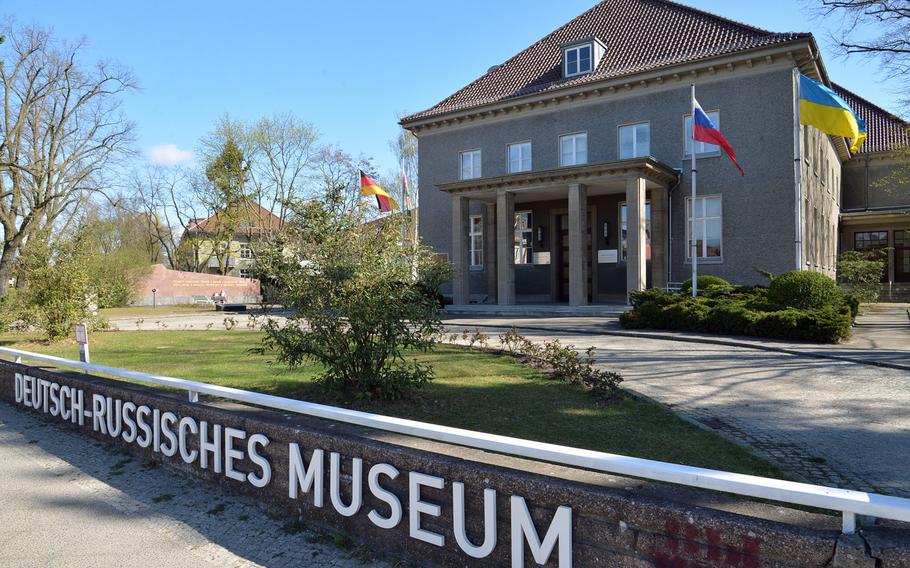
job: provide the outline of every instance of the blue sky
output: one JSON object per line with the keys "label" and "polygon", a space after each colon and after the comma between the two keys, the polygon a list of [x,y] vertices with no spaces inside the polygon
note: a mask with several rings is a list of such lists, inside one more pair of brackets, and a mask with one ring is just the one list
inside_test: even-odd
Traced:
{"label": "blue sky", "polygon": [[[142,88],[126,100],[126,113],[138,126],[138,147],[145,152],[157,147],[157,157],[185,158],[223,112],[244,120],[287,110],[317,126],[324,142],[336,143],[352,154],[373,157],[382,170],[395,167],[387,142],[397,134],[396,112],[425,109],[596,3],[592,0],[463,0],[456,5],[438,0],[353,0],[330,2],[296,1],[273,2],[130,0],[0,0],[0,13],[13,16],[21,23],[36,23],[50,27],[64,38],[88,37],[90,59],[111,58],[132,68]],[[861,60],[843,60],[831,57],[825,27],[810,19],[803,3],[786,0],[743,1],[715,0],[685,0],[686,4],[774,31],[813,31],[822,47],[830,74],[835,80],[886,108],[898,111],[896,85],[883,83],[877,67]]]}

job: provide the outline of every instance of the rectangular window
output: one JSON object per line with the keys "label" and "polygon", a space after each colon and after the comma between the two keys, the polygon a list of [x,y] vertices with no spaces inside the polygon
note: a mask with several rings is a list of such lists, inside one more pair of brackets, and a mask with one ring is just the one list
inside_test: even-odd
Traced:
{"label": "rectangular window", "polygon": [[253,259],[253,251],[250,245],[245,243],[241,243],[239,251],[239,258],[244,259]]}
{"label": "rectangular window", "polygon": [[697,197],[693,207],[692,199],[687,197],[686,206],[687,219],[686,232],[686,258],[691,261],[693,242],[699,259],[720,259],[722,255],[722,205],[720,196]]}
{"label": "rectangular window", "polygon": [[459,154],[460,168],[460,179],[465,180],[479,178],[481,177],[481,150],[477,149],[478,150],[464,151]]}
{"label": "rectangular window", "polygon": [[515,212],[514,237],[514,263],[517,265],[531,264],[532,260],[532,252],[533,248],[532,243],[533,230],[532,223],[532,213],[529,211]]}
{"label": "rectangular window", "polygon": [[648,122],[619,126],[619,133],[620,159],[628,159],[640,157],[645,157],[650,155],[650,126]]}
{"label": "rectangular window", "polygon": [[523,142],[508,144],[508,169],[509,173],[513,173],[526,172],[532,170],[531,151],[531,142]]}
{"label": "rectangular window", "polygon": [[238,273],[241,278],[249,278],[251,277],[251,273],[249,269],[246,269],[242,268],[238,270]]}
{"label": "rectangular window", "polygon": [[854,233],[854,249],[861,251],[876,250],[887,247],[887,231],[868,231],[866,232],[858,232]]}
{"label": "rectangular window", "polygon": [[587,163],[587,133],[578,133],[560,136],[559,140],[560,154],[560,166],[571,166],[585,164]]}
{"label": "rectangular window", "polygon": [[[628,246],[628,221],[627,204],[623,201],[620,205],[620,247],[621,261],[627,260]],[[649,200],[646,203],[646,260],[651,260],[651,204]]]}
{"label": "rectangular window", "polygon": [[470,239],[470,255],[472,268],[483,268],[483,217],[479,215],[476,216],[471,216],[470,221],[469,235]]}
{"label": "rectangular window", "polygon": [[[720,152],[719,146],[699,141],[692,140],[693,126],[693,120],[691,114],[685,117],[684,124],[685,156],[691,156],[693,145],[694,144],[696,155],[706,155],[715,154]],[[719,114],[718,110],[705,113],[718,130],[721,128]]]}
{"label": "rectangular window", "polygon": [[565,77],[570,77],[591,72],[592,70],[592,44],[585,44],[583,45],[567,48],[564,53],[564,63]]}

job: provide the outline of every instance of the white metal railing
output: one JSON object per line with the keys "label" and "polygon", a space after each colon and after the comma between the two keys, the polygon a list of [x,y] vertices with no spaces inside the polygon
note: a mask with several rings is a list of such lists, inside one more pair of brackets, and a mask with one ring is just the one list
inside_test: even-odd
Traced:
{"label": "white metal railing", "polygon": [[570,466],[775,501],[836,511],[842,513],[842,531],[849,534],[855,531],[857,515],[910,522],[910,499],[681,465],[521,439],[363,412],[193,381],[87,363],[7,348],[0,348],[0,355],[12,356],[17,362],[28,360],[187,391],[190,402],[197,402],[202,394],[290,412],[484,450]]}

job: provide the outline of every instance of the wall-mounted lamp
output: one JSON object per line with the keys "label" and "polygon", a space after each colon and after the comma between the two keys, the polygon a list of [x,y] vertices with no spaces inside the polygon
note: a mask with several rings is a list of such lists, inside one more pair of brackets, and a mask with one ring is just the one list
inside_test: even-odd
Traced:
{"label": "wall-mounted lamp", "polygon": [[606,220],[603,224],[603,234],[604,242],[605,244],[609,244],[609,224]]}
{"label": "wall-mounted lamp", "polygon": [[544,227],[542,226],[538,226],[537,231],[537,236],[538,246],[541,247],[543,246],[545,234]]}

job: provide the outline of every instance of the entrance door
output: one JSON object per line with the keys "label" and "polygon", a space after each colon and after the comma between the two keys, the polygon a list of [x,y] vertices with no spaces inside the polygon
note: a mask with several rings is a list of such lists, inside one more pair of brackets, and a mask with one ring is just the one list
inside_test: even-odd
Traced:
{"label": "entrance door", "polygon": [[[559,246],[560,250],[559,270],[557,280],[559,302],[569,302],[569,226],[567,214],[561,214],[558,219],[560,230]],[[587,220],[586,245],[587,279],[588,301],[593,303],[593,273],[592,258],[593,254],[591,233],[593,222],[593,215],[589,211]]]}
{"label": "entrance door", "polygon": [[910,230],[896,230],[894,233],[894,274],[895,282],[910,282]]}

